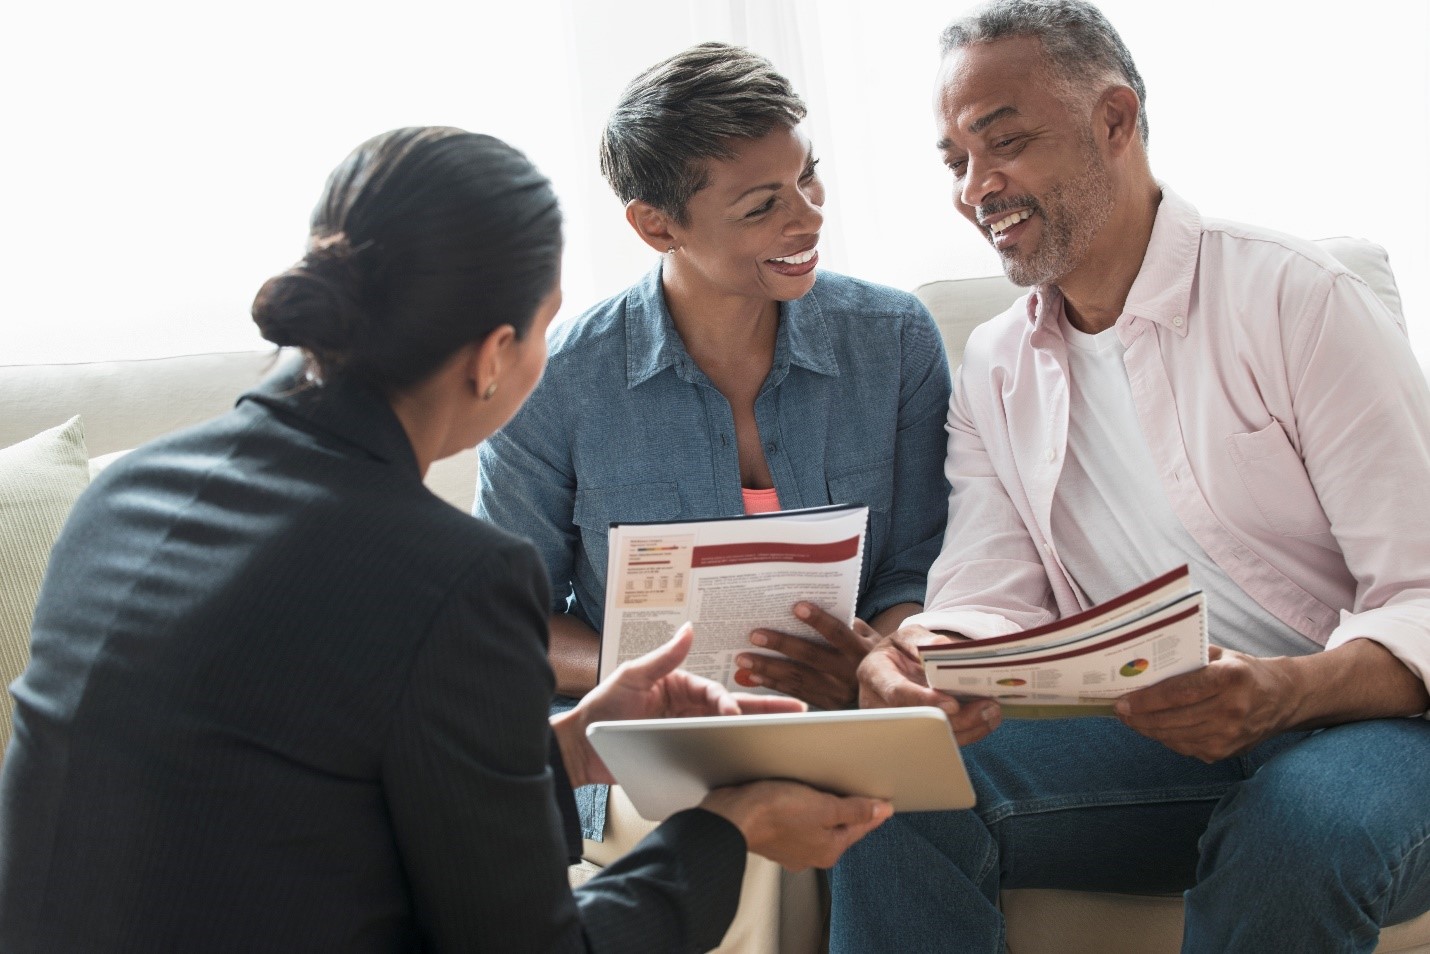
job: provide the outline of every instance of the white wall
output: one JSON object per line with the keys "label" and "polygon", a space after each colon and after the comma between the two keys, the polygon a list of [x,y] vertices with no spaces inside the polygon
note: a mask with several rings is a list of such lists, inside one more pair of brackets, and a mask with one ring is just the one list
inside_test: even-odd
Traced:
{"label": "white wall", "polygon": [[[1411,337],[1423,364],[1430,364],[1430,22],[1430,4],[1422,0],[1199,0],[1195,4],[1118,0],[1098,3],[1128,43],[1147,84],[1153,171],[1206,215],[1249,222],[1312,238],[1345,234],[1371,238],[1387,248],[1401,288]],[[847,230],[849,263],[860,273],[904,287],[947,272],[963,275],[996,272],[998,260],[971,228],[955,218],[950,202],[951,178],[935,157],[930,88],[936,67],[933,38],[958,4],[885,2],[859,4],[862,12],[820,16],[829,81],[827,101],[816,105],[816,113],[863,101],[857,115],[839,114],[821,171],[835,177],[829,192]],[[922,45],[907,43],[910,33],[930,38]]]}
{"label": "white wall", "polygon": [[[525,0],[521,3],[413,1],[400,5],[330,0],[254,0],[241,6],[136,0],[123,4],[32,5],[0,14],[0,168],[6,187],[0,196],[0,363],[125,357],[259,346],[246,312],[259,283],[300,256],[310,210],[329,168],[366,136],[401,124],[448,123],[498,135],[522,148],[554,179],[568,217],[567,315],[624,286],[651,264],[654,255],[630,236],[594,165],[599,123],[626,81],[650,63],[701,38],[749,43],[788,73],[812,105],[808,124],[830,190],[824,261],[837,269],[907,288],[929,278],[991,273],[997,260],[949,205],[950,181],[935,152],[931,104],[939,28],[963,5],[929,0]],[[1354,233],[1386,245],[1401,284],[1414,344],[1424,363],[1430,354],[1430,2],[1363,0],[1352,5],[1314,0],[1204,0],[1188,5],[1106,0],[1101,5],[1124,35],[1148,83],[1154,168],[1205,213],[1268,225],[1310,237]]]}

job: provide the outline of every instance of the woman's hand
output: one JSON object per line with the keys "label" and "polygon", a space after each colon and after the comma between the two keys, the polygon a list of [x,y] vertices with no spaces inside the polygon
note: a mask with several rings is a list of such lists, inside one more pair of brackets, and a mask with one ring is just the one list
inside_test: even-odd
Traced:
{"label": "woman's hand", "polygon": [[787,694],[822,709],[842,709],[856,707],[858,700],[858,666],[879,640],[881,636],[863,620],[855,619],[851,627],[812,603],[800,602],[794,606],[794,615],[811,626],[825,638],[822,642],[773,630],[759,629],[751,633],[752,644],[784,654],[780,657],[751,653],[740,654],[735,660],[741,668],[736,677],[742,684],[770,688]]}
{"label": "woman's hand", "polygon": [[748,850],[777,862],[790,871],[832,867],[847,848],[891,816],[892,808],[887,801],[857,796],[842,797],[821,792],[800,783],[785,781],[759,781],[738,786],[716,789],[707,795],[700,806],[730,820],[744,835]]}
{"label": "woman's hand", "polygon": [[1001,708],[993,699],[973,701],[962,704],[952,696],[928,687],[918,646],[946,642],[948,637],[936,634],[921,626],[907,624],[897,632],[881,641],[862,663],[859,672],[861,708],[874,708],[917,706],[932,706],[943,710],[960,746],[967,745],[989,734],[1001,721]]}
{"label": "woman's hand", "polygon": [[688,653],[694,634],[688,622],[665,644],[640,658],[624,663],[580,700],[576,707],[551,719],[572,786],[595,783],[614,784],[609,772],[585,737],[585,727],[593,722],[636,719],[801,711],[806,707],[796,699],[731,693],[720,684],[677,668]]}

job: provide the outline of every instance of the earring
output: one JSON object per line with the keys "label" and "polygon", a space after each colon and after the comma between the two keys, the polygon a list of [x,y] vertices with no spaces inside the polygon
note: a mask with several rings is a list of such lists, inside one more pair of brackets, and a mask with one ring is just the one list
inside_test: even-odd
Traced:
{"label": "earring", "polygon": [[497,383],[491,382],[484,391],[482,397],[483,400],[490,400],[495,394],[497,390]]}
{"label": "earring", "polygon": [[666,250],[667,254],[673,254],[676,250],[675,246],[671,245]]}

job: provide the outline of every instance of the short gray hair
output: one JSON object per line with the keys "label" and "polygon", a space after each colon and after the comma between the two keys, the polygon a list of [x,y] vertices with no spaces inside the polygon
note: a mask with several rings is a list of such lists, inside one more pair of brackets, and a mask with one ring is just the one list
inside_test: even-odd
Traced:
{"label": "short gray hair", "polygon": [[649,68],[628,85],[606,123],[600,146],[600,169],[623,204],[637,198],[684,222],[688,200],[708,183],[707,160],[734,158],[734,141],[759,139],[777,128],[794,128],[806,116],[806,107],[784,76],[776,72],[768,60],[742,47],[712,41],[692,47]]}
{"label": "short gray hair", "polygon": [[1112,77],[1132,88],[1140,100],[1138,127],[1144,146],[1149,139],[1145,84],[1124,42],[1100,10],[1084,0],[994,0],[948,26],[940,37],[943,55],[972,44],[1016,37],[1035,37],[1042,43],[1051,72],[1078,100],[1101,93],[1105,87],[1095,86]]}

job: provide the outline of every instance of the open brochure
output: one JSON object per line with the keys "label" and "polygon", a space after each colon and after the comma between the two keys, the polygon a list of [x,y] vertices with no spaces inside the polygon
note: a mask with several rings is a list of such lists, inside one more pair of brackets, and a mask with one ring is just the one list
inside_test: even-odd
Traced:
{"label": "open brochure", "polygon": [[1208,660],[1205,594],[1191,588],[1188,568],[1183,566],[1107,602],[1055,622],[1018,633],[921,647],[920,652],[929,685],[960,698],[993,698],[999,700],[1006,716],[1028,718],[1110,714],[1113,702],[1123,694],[1202,667]]}
{"label": "open brochure", "polygon": [[601,641],[599,677],[604,680],[619,664],[661,646],[687,620],[694,624],[694,642],[683,669],[745,691],[751,690],[737,681],[736,653],[768,652],[750,644],[749,635],[756,628],[773,629],[817,640],[823,637],[791,613],[795,602],[809,601],[851,624],[855,616],[868,507],[834,506],[765,514],[670,523],[617,523],[610,527],[605,617]]}

